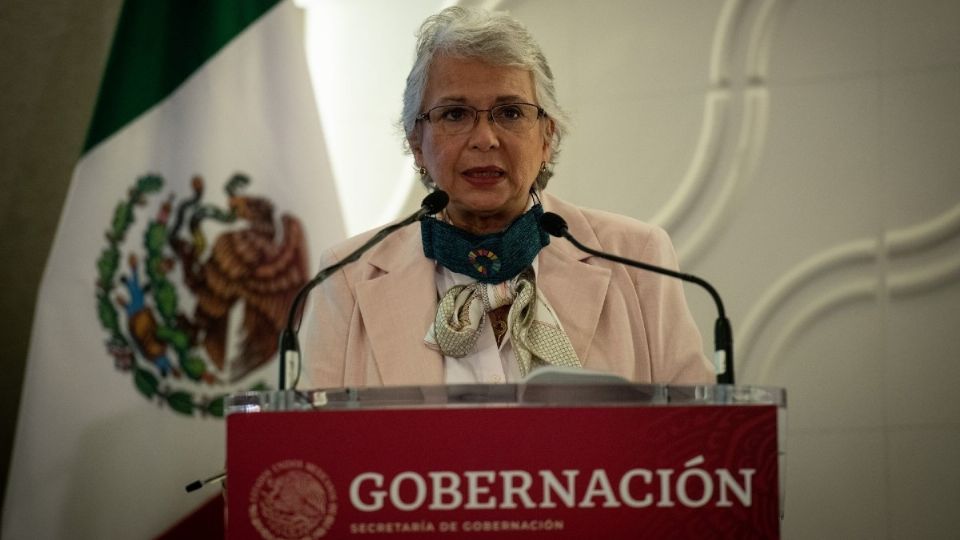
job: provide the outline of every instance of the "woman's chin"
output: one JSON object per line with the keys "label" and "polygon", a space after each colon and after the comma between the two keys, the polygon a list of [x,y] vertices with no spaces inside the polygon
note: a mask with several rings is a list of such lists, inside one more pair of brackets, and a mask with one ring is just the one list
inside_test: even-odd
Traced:
{"label": "woman's chin", "polygon": [[448,206],[448,213],[453,225],[463,228],[475,234],[498,232],[506,227],[522,213],[525,205],[510,204],[512,201],[501,199],[494,201],[466,201],[462,204]]}
{"label": "woman's chin", "polygon": [[503,214],[510,213],[511,202],[503,197],[486,196],[470,196],[463,199],[460,204],[455,205],[459,212],[465,216],[477,218],[491,217]]}

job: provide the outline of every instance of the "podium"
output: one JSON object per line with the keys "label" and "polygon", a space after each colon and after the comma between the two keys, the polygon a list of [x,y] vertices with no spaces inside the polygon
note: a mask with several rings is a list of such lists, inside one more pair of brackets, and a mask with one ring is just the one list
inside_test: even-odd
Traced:
{"label": "podium", "polygon": [[227,537],[232,539],[401,538],[530,538],[778,538],[782,506],[785,417],[785,394],[783,389],[735,386],[679,386],[620,384],[504,384],[403,387],[245,393],[228,398],[227,439]]}

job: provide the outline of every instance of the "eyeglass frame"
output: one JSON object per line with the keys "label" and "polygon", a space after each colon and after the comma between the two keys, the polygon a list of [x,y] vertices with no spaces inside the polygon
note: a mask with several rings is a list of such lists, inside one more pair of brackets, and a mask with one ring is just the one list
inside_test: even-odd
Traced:
{"label": "eyeglass frame", "polygon": [[467,104],[458,104],[454,103],[438,105],[416,116],[415,121],[425,120],[431,124],[435,123],[430,120],[430,113],[435,110],[448,107],[461,107],[474,110],[474,123],[470,128],[461,133],[457,133],[452,135],[460,135],[471,132],[479,123],[480,113],[486,112],[488,121],[492,124],[512,133],[524,133],[522,132],[514,132],[496,122],[492,111],[506,107],[518,105],[525,105],[535,107],[537,111],[536,121],[549,116],[543,107],[532,103],[522,102],[510,102],[496,105],[488,109],[479,109]]}

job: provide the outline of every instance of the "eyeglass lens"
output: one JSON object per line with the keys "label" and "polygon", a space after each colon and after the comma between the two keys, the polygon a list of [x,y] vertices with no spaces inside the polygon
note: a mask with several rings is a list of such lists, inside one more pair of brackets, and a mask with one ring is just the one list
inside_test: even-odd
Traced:
{"label": "eyeglass lens", "polygon": [[502,104],[487,110],[479,110],[467,105],[452,105],[436,107],[428,112],[429,121],[446,134],[459,134],[471,130],[479,120],[479,114],[488,113],[495,125],[512,132],[523,132],[529,130],[539,118],[539,108],[531,104]]}

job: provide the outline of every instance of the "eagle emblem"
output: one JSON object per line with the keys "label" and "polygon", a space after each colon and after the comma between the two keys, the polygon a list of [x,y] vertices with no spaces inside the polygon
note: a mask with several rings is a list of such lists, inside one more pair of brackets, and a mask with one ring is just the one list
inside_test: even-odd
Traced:
{"label": "eagle emblem", "polygon": [[[246,175],[236,174],[224,184],[226,204],[221,207],[206,200],[203,177],[192,178],[189,196],[179,201],[172,192],[150,205],[150,199],[163,191],[164,181],[160,175],[140,176],[118,204],[106,234],[107,243],[98,259],[96,293],[99,321],[108,335],[106,346],[117,370],[131,373],[135,387],[146,397],[183,414],[223,416],[223,396],[235,389],[267,389],[267,383],[247,381],[253,373],[271,362],[277,353],[277,339],[295,294],[308,279],[309,262],[302,222],[287,213],[275,219],[275,206],[268,198],[242,194],[251,182]],[[137,223],[136,214],[144,208],[149,217],[144,224]],[[140,245],[135,243],[133,231],[142,231]]]}

